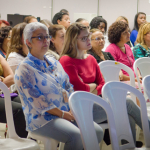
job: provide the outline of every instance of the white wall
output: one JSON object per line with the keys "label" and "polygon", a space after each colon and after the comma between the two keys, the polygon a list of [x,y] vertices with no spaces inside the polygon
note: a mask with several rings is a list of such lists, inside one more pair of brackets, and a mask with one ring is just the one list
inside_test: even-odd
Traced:
{"label": "white wall", "polygon": [[[1,19],[3,19],[7,20],[7,14],[11,14],[18,13],[22,15],[32,15],[36,17],[41,17],[41,19],[47,19],[51,20],[51,2],[52,0],[0,0],[0,9]],[[131,30],[133,27],[134,21],[134,17],[137,12],[137,0],[99,0],[99,15],[102,15],[107,21],[109,26],[115,21],[118,16],[122,15],[128,18],[130,27]],[[68,10],[70,14],[71,22],[73,22],[74,13],[96,13],[97,15],[97,10],[98,0],[53,0],[53,11],[53,15],[58,12],[63,8]],[[149,0],[139,0],[139,11],[142,11],[149,15],[150,15],[150,5]]]}
{"label": "white wall", "polygon": [[[49,19],[50,21],[51,17],[51,8],[48,7],[51,7],[51,0],[0,0],[0,9],[1,19],[7,20],[7,14],[13,14],[17,13],[23,15],[32,15],[36,17],[41,17],[43,19]],[[42,8],[45,6],[47,8]]]}

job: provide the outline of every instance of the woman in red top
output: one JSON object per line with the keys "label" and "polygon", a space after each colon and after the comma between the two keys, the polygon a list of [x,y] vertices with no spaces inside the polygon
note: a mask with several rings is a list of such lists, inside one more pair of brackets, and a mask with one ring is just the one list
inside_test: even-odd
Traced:
{"label": "woman in red top", "polygon": [[68,29],[66,33],[65,44],[63,51],[61,55],[60,62],[62,65],[64,69],[69,76],[70,77],[70,81],[74,86],[74,90],[76,91],[80,90],[81,91],[85,91],[93,93],[97,95],[101,95],[101,91],[102,87],[104,84],[104,80],[100,71],[100,69],[95,58],[92,56],[88,54],[86,54],[86,50],[92,49],[91,48],[91,42],[90,38],[91,34],[88,32],[87,27],[79,23],[73,23]]}
{"label": "woman in red top", "polygon": [[[69,75],[70,81],[74,86],[74,90],[77,91],[77,90],[90,92],[99,95],[101,94],[101,90],[104,84],[104,80],[99,67],[96,60],[92,55],[86,54],[86,50],[87,50],[91,49],[91,45],[90,34],[86,26],[83,25],[79,23],[74,23],[67,29],[64,41],[64,46],[63,51],[60,57],[60,62],[62,65],[66,73]],[[128,113],[130,120],[131,128],[133,135],[134,140],[136,140],[135,123],[141,128],[142,128],[142,126],[139,107],[137,107],[133,101],[127,98],[127,109]],[[93,109],[93,119],[96,123],[100,123],[104,121],[106,121],[107,117],[105,112],[103,108],[96,104],[94,104]]]}

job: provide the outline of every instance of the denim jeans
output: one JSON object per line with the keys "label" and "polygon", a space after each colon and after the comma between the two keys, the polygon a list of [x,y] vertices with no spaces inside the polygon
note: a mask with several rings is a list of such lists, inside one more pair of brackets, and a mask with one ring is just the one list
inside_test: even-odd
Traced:
{"label": "denim jeans", "polygon": [[[41,135],[52,138],[58,141],[65,143],[65,145],[64,150],[83,150],[83,146],[82,142],[79,128],[77,126],[76,122],[73,123],[61,118],[57,118],[57,119],[51,121],[42,127],[32,132],[33,133],[40,135]],[[94,123],[94,125],[96,132],[99,143],[103,138],[103,131],[101,127],[98,124]]]}

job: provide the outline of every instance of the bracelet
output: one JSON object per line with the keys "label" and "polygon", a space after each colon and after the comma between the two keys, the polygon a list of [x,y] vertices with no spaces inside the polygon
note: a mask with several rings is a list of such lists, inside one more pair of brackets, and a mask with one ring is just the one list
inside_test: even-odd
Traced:
{"label": "bracelet", "polygon": [[61,118],[65,117],[64,116],[64,111],[62,111],[62,117]]}

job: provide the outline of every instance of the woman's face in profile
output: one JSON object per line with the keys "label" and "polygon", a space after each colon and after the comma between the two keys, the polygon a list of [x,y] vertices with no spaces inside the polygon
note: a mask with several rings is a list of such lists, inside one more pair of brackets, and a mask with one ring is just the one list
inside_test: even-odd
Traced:
{"label": "woman's face in profile", "polygon": [[99,31],[100,30],[104,35],[106,31],[105,32],[105,28],[106,26],[104,22],[100,22],[99,26],[98,27]]}
{"label": "woman's face in profile", "polygon": [[97,31],[93,33],[92,34],[91,39],[92,49],[95,50],[100,50],[101,51],[104,47],[105,43],[105,39],[103,33],[98,31]]}
{"label": "woman's face in profile", "polygon": [[68,15],[63,15],[62,20],[58,20],[58,24],[63,25],[65,28],[66,30],[70,25],[70,19]]}
{"label": "woman's face in profile", "polygon": [[87,50],[91,49],[92,45],[91,47],[91,33],[88,33],[90,32],[86,29],[87,30],[82,30],[78,36],[77,39],[77,46],[78,50]]}
{"label": "woman's face in profile", "polygon": [[121,36],[120,41],[125,44],[126,43],[129,41],[130,41],[130,31],[128,27],[127,28],[127,29],[121,33]]}

